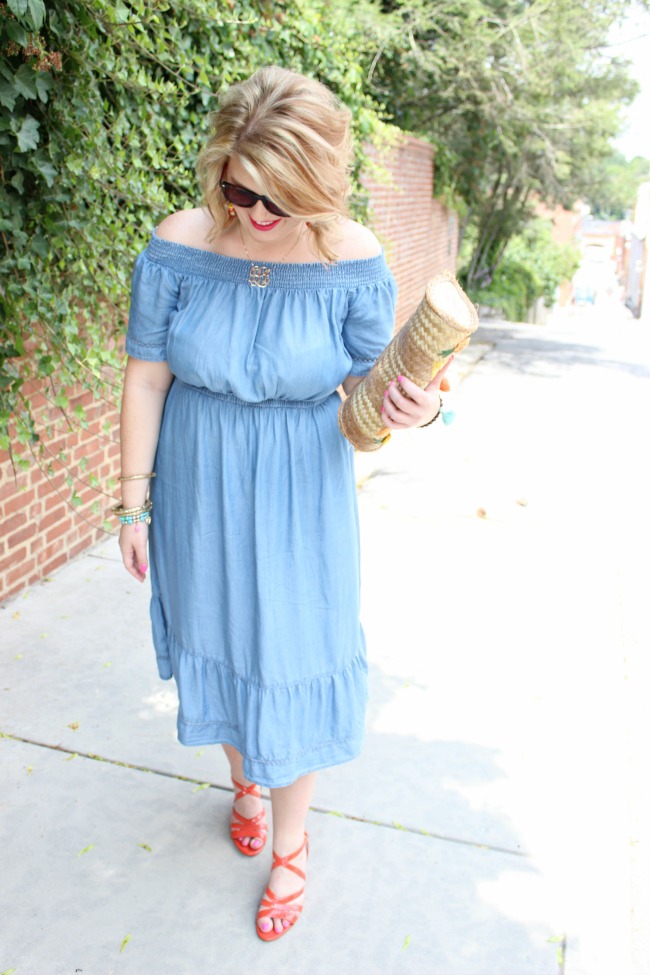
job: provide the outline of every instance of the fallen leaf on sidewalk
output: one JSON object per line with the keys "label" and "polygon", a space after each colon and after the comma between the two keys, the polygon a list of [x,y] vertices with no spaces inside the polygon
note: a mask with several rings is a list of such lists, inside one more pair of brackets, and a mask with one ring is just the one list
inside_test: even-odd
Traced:
{"label": "fallen leaf on sidewalk", "polygon": [[411,936],[407,935],[404,940],[401,950],[405,950],[410,946],[411,940]]}
{"label": "fallen leaf on sidewalk", "polygon": [[195,793],[202,790],[206,789],[210,787],[210,783],[202,783],[192,790],[194,794]]}
{"label": "fallen leaf on sidewalk", "polygon": [[127,934],[123,940],[120,947],[120,954],[124,949],[130,940],[132,935],[128,934]]}
{"label": "fallen leaf on sidewalk", "polygon": [[152,852],[152,848],[147,844],[143,843],[139,843],[138,846],[149,852]]}
{"label": "fallen leaf on sidewalk", "polygon": [[77,855],[79,857],[85,854],[90,851],[94,848],[94,844],[90,844],[78,852]]}
{"label": "fallen leaf on sidewalk", "polygon": [[79,722],[72,722],[67,725],[67,727],[74,731],[78,730],[79,726]]}

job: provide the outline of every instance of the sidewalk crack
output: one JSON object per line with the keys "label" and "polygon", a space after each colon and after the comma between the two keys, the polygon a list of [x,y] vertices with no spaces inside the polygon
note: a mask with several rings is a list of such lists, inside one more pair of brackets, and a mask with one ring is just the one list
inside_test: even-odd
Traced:
{"label": "sidewalk crack", "polygon": [[[311,805],[310,812],[322,815],[329,815],[375,827],[384,828],[433,839],[444,842],[457,844],[477,849],[524,858],[530,858],[530,854],[523,850],[475,841],[451,835],[403,825],[394,821],[376,820],[319,806]],[[0,737],[36,747],[46,749],[89,760],[101,762],[139,772],[151,774],[192,784],[226,793],[233,793],[233,788],[212,782],[207,782],[203,779],[110,758],[95,753],[85,752],[67,747],[34,740],[10,733],[0,732]]]}

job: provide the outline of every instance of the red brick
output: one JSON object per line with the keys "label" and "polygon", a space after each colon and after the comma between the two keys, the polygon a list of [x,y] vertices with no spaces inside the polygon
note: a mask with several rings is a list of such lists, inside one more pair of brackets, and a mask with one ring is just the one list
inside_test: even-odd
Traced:
{"label": "red brick", "polygon": [[2,527],[2,532],[4,536],[8,536],[11,532],[15,531],[27,523],[27,516],[26,512],[22,511],[20,505],[16,506],[12,506],[15,512],[9,517],[5,517]]}
{"label": "red brick", "polygon": [[53,541],[60,538],[73,528],[72,516],[69,515],[61,519],[56,524],[45,533],[46,542],[48,545]]}
{"label": "red brick", "polygon": [[35,521],[29,522],[22,528],[10,535],[7,540],[9,548],[14,548],[18,545],[28,540],[37,533],[38,528]]}
{"label": "red brick", "polygon": [[[40,521],[39,526],[39,530],[44,533],[49,528],[65,517],[69,510],[65,504],[61,503],[59,505],[52,508]],[[57,500],[60,501],[60,500],[57,496]]]}
{"label": "red brick", "polygon": [[62,552],[57,556],[44,564],[41,565],[40,576],[42,578],[46,577],[65,564],[68,560],[68,556],[66,552]]}
{"label": "red brick", "polygon": [[32,539],[29,547],[29,551],[30,555],[37,554],[44,547],[45,543],[45,539],[43,534],[39,531]]}
{"label": "red brick", "polygon": [[15,585],[24,580],[23,585],[26,585],[26,580],[36,568],[36,558],[31,558],[17,566],[6,574],[6,585],[10,588]]}
{"label": "red brick", "polygon": [[0,563],[0,575],[8,571],[9,571],[27,557],[27,548],[23,547],[22,549],[9,552],[5,558]]}

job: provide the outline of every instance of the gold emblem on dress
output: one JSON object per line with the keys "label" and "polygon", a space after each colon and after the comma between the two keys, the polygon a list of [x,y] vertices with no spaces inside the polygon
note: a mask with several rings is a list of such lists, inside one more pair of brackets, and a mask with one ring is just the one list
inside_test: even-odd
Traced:
{"label": "gold emblem on dress", "polygon": [[248,282],[251,286],[256,287],[263,288],[267,287],[270,281],[271,269],[265,266],[253,264],[250,269],[248,278]]}

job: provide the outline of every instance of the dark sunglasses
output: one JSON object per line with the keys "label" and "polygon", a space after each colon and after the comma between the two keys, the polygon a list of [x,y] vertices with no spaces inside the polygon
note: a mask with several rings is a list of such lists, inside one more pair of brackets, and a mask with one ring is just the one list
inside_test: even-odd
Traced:
{"label": "dark sunglasses", "polygon": [[277,216],[284,217],[290,216],[266,197],[243,187],[221,180],[219,184],[226,200],[233,205],[244,208],[252,208],[260,200],[267,211]]}

